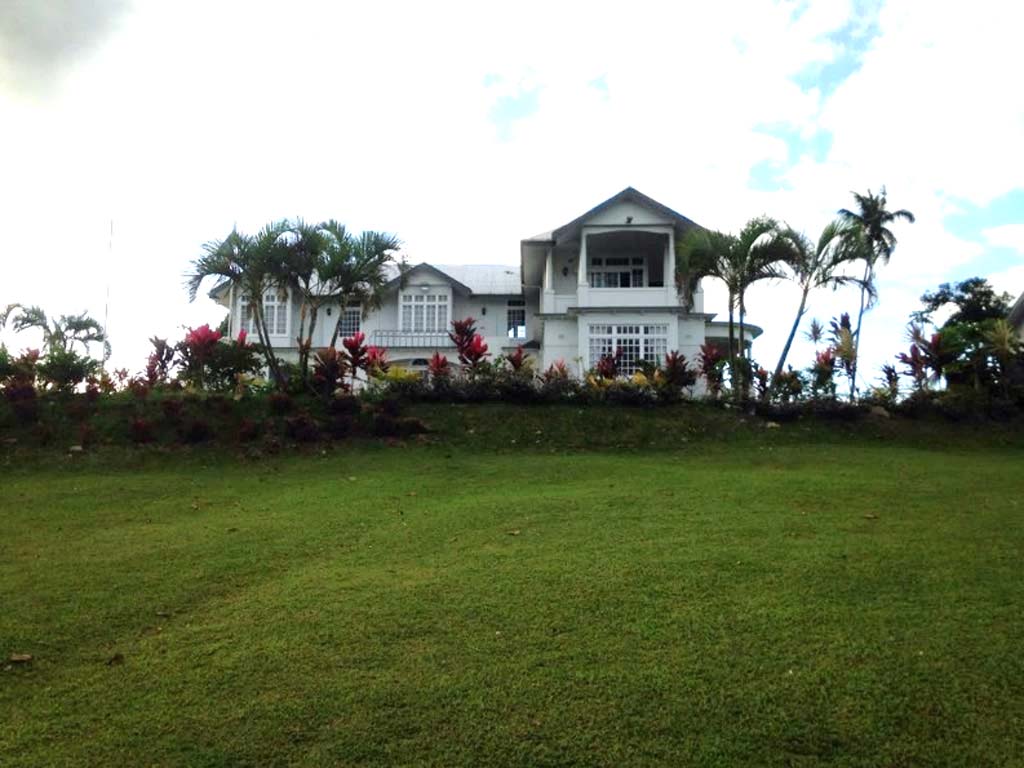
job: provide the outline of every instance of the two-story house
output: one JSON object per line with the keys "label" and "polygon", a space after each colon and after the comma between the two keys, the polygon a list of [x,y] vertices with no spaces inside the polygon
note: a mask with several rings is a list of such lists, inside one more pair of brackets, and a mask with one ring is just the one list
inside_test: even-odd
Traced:
{"label": "two-story house", "polygon": [[[371,344],[388,348],[390,360],[413,369],[425,368],[435,350],[455,360],[454,347],[447,335],[452,320],[473,316],[493,355],[525,346],[541,369],[560,359],[581,375],[604,354],[621,350],[623,372],[632,373],[640,360],[663,361],[667,351],[678,350],[693,362],[706,341],[727,349],[729,324],[704,311],[704,291],[698,283],[689,302],[681,296],[675,277],[675,243],[696,223],[629,187],[569,223],[520,242],[520,265],[495,266],[418,264],[386,285],[382,307],[365,315],[357,308],[328,307],[318,325],[313,347],[326,347],[341,310],[341,337],[361,329]],[[297,358],[298,305],[285,290],[266,295],[264,308],[274,348],[284,360]],[[247,307],[221,288],[210,295],[230,309],[229,328],[232,335],[247,325]],[[761,334],[759,327],[746,325],[747,342]]]}

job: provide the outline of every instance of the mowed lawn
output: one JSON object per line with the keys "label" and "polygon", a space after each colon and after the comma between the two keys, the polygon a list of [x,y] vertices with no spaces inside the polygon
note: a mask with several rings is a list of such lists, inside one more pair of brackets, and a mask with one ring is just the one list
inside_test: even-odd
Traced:
{"label": "mowed lawn", "polygon": [[440,445],[368,446],[249,461],[205,451],[132,459],[55,457],[33,470],[19,464],[0,468],[0,653],[32,654],[31,664],[6,664],[0,673],[0,766],[268,766],[287,765],[584,766],[681,765],[996,766],[1024,764],[1024,453],[1016,449],[916,448],[886,441],[771,443],[709,443],[655,451],[595,452],[490,451]]}

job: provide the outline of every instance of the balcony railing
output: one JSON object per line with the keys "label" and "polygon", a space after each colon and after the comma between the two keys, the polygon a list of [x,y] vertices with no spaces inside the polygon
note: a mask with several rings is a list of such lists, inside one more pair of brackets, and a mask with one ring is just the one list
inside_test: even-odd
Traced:
{"label": "balcony railing", "polygon": [[389,348],[427,348],[431,349],[452,348],[454,345],[446,332],[428,332],[385,330],[376,330],[371,333],[371,344]]}

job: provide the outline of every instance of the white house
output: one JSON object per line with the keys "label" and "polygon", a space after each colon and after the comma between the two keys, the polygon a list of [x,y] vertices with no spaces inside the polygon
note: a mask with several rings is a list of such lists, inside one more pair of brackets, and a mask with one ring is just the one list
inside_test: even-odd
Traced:
{"label": "white house", "polygon": [[[667,351],[677,350],[694,362],[706,340],[727,350],[728,324],[705,312],[703,289],[697,284],[691,303],[684,301],[675,281],[675,242],[696,223],[629,187],[569,223],[520,242],[520,264],[499,266],[420,264],[388,283],[381,308],[364,315],[355,307],[343,310],[341,337],[362,329],[370,344],[386,347],[392,361],[412,369],[424,369],[435,350],[455,361],[454,347],[447,335],[452,320],[473,317],[493,356],[523,345],[542,369],[561,359],[578,374],[592,367],[601,355],[621,350],[623,371],[632,372],[640,360],[663,361]],[[265,295],[264,309],[274,348],[282,359],[297,359],[298,305],[286,290]],[[222,287],[210,294],[230,310],[229,329],[232,336],[248,322],[247,308]],[[340,308],[334,305],[321,315],[313,341],[314,348],[327,346]],[[761,328],[746,325],[747,340],[760,336]]]}

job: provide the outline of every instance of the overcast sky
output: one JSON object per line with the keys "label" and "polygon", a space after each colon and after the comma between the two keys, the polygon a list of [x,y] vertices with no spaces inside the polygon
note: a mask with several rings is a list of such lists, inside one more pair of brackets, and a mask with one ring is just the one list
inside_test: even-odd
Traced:
{"label": "overcast sky", "polygon": [[[7,0],[0,5],[0,218],[0,302],[38,303],[52,313],[87,311],[102,319],[109,288],[109,327],[116,365],[141,370],[151,334],[178,338],[181,326],[220,321],[224,311],[205,298],[189,305],[181,278],[203,242],[280,217],[337,218],[354,229],[383,229],[400,235],[411,262],[518,264],[520,239],[565,223],[630,184],[706,227],[736,231],[751,216],[769,213],[816,237],[837,208],[853,204],[849,191],[887,186],[892,207],[911,209],[919,221],[896,228],[900,246],[880,279],[881,304],[866,319],[864,355],[872,374],[904,344],[903,328],[921,293],[941,282],[981,274],[1015,295],[1024,290],[1024,51],[1019,41],[1024,5],[1013,2],[853,2],[493,3],[131,2],[127,0]],[[754,348],[757,360],[773,366],[795,310],[796,292],[790,284],[761,284],[749,296],[750,319],[767,329]],[[816,294],[810,315],[823,319],[857,307],[855,293]],[[709,284],[707,309],[725,313],[724,292]],[[807,345],[795,348],[793,363],[808,364]],[[8,346],[25,346],[7,330]]]}

